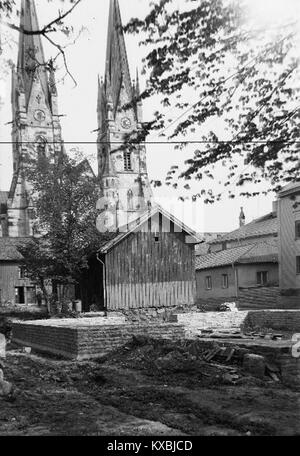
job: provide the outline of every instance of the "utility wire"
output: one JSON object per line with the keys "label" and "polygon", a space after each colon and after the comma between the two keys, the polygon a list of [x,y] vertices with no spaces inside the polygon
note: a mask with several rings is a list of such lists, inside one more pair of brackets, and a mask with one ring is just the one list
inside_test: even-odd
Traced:
{"label": "utility wire", "polygon": [[[162,141],[130,141],[126,142],[122,141],[73,141],[75,142],[67,141],[47,141],[47,144],[71,144],[69,145],[76,144],[121,144],[125,146],[128,145],[137,145],[156,144],[160,145],[177,144],[187,145],[190,144],[231,144],[235,145],[252,144],[264,144],[268,145],[285,144],[287,145],[300,144],[300,139],[298,140],[251,140],[247,141],[237,140],[202,140]],[[37,142],[31,141],[14,142],[10,141],[0,141],[0,144],[6,145],[15,144],[37,144]]]}

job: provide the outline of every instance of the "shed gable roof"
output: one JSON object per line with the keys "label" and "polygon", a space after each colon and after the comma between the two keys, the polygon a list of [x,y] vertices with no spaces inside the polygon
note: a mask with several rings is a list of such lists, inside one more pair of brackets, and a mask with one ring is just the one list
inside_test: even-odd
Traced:
{"label": "shed gable roof", "polygon": [[127,228],[118,233],[112,234],[112,239],[105,243],[99,248],[98,252],[105,254],[110,250],[116,245],[132,233],[137,232],[148,220],[152,218],[157,214],[161,214],[167,219],[174,223],[178,228],[178,232],[184,232],[190,239],[191,244],[196,244],[202,242],[202,240],[198,238],[196,233],[182,222],[180,221],[174,216],[157,204],[151,211],[148,211],[143,214],[134,221],[130,223]]}

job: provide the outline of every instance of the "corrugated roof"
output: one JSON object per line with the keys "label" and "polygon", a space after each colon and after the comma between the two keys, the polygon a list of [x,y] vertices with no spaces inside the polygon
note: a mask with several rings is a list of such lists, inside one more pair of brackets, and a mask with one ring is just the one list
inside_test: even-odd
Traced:
{"label": "corrugated roof", "polygon": [[22,256],[18,250],[18,246],[23,244],[29,242],[31,238],[25,238],[15,237],[17,238],[9,237],[0,237],[0,261],[18,261],[22,259]]}
{"label": "corrugated roof", "polygon": [[215,240],[211,241],[211,244],[220,243],[227,241],[236,240],[242,240],[253,237],[260,236],[269,235],[273,234],[274,235],[278,233],[278,220],[276,215],[272,212],[251,222]]}
{"label": "corrugated roof", "polygon": [[196,257],[196,270],[208,269],[237,263],[241,263],[248,264],[246,263],[278,262],[278,247],[276,241],[268,241],[260,243],[246,245],[211,253],[206,255]]}

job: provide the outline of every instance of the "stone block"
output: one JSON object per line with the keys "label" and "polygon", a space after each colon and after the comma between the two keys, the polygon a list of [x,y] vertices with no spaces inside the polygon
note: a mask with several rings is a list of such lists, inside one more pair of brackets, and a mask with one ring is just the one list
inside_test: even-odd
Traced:
{"label": "stone block", "polygon": [[12,392],[13,391],[13,387],[11,383],[4,380],[0,380],[0,397],[3,396],[9,396]]}
{"label": "stone block", "polygon": [[243,358],[243,368],[248,372],[254,376],[259,378],[263,378],[265,374],[265,359],[262,355],[253,354],[249,353],[251,354],[245,354]]}

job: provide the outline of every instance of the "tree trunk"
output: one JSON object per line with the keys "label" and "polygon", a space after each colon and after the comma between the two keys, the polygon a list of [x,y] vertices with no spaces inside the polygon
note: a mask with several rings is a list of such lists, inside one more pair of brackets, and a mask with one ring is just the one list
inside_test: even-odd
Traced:
{"label": "tree trunk", "polygon": [[42,278],[40,278],[40,287],[42,291],[45,302],[47,309],[48,314],[50,315],[51,311],[50,306],[50,302],[47,290],[45,286],[44,279]]}

